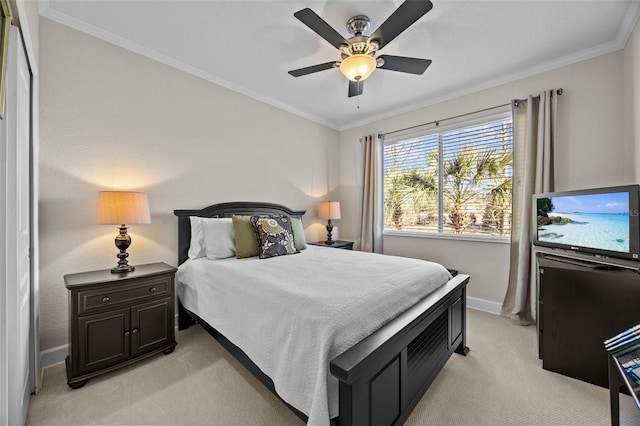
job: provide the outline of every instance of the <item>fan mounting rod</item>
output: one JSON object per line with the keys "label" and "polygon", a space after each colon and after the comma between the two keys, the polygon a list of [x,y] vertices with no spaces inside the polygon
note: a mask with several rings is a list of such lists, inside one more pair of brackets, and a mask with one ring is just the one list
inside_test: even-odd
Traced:
{"label": "fan mounting rod", "polygon": [[370,26],[370,21],[368,17],[364,15],[358,15],[349,19],[346,25],[347,30],[354,36],[361,36],[364,32],[368,30]]}

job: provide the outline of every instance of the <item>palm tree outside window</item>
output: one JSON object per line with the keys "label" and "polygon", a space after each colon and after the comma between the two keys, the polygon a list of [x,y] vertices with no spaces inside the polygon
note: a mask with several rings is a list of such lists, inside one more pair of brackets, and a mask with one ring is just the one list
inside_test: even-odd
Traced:
{"label": "palm tree outside window", "polygon": [[507,113],[442,128],[436,128],[411,137],[385,141],[384,154],[384,220],[385,232],[391,232],[469,236],[508,237],[511,232],[511,202],[513,158],[513,136],[511,114]]}

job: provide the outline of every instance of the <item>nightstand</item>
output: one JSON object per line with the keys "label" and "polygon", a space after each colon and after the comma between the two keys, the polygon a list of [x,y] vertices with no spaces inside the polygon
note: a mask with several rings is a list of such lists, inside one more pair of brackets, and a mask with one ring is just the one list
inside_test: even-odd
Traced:
{"label": "nightstand", "polygon": [[353,249],[354,242],[352,241],[344,241],[338,240],[331,244],[327,244],[323,241],[318,242],[308,243],[309,244],[317,246],[321,246],[325,247],[342,249],[351,250]]}
{"label": "nightstand", "polygon": [[151,356],[160,352],[171,353],[175,348],[174,283],[176,268],[162,262],[144,265],[137,265],[134,271],[125,273],[111,273],[111,269],[66,275],[64,277],[66,287],[69,291],[69,355],[66,359],[67,383],[72,388],[80,388],[91,378]]}

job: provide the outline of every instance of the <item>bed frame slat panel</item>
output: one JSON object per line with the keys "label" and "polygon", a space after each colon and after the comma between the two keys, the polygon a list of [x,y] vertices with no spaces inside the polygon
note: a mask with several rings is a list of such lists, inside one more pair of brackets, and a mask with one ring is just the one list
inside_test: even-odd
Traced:
{"label": "bed frame slat panel", "polygon": [[443,312],[428,328],[408,345],[407,352],[408,387],[409,397],[412,398],[418,393],[422,385],[430,374],[434,359],[438,359],[447,356],[448,346],[448,312]]}

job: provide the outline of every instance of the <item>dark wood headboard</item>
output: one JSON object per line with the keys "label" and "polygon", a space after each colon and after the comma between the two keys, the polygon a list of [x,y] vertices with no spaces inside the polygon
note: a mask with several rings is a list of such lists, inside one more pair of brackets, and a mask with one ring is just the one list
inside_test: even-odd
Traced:
{"label": "dark wood headboard", "polygon": [[188,253],[191,237],[191,226],[189,217],[193,216],[209,218],[218,218],[231,217],[234,215],[255,215],[278,214],[284,214],[297,217],[302,217],[306,211],[294,211],[287,207],[278,204],[262,202],[226,202],[212,205],[199,210],[174,210],[174,215],[178,217],[178,264],[182,264],[188,257]]}

